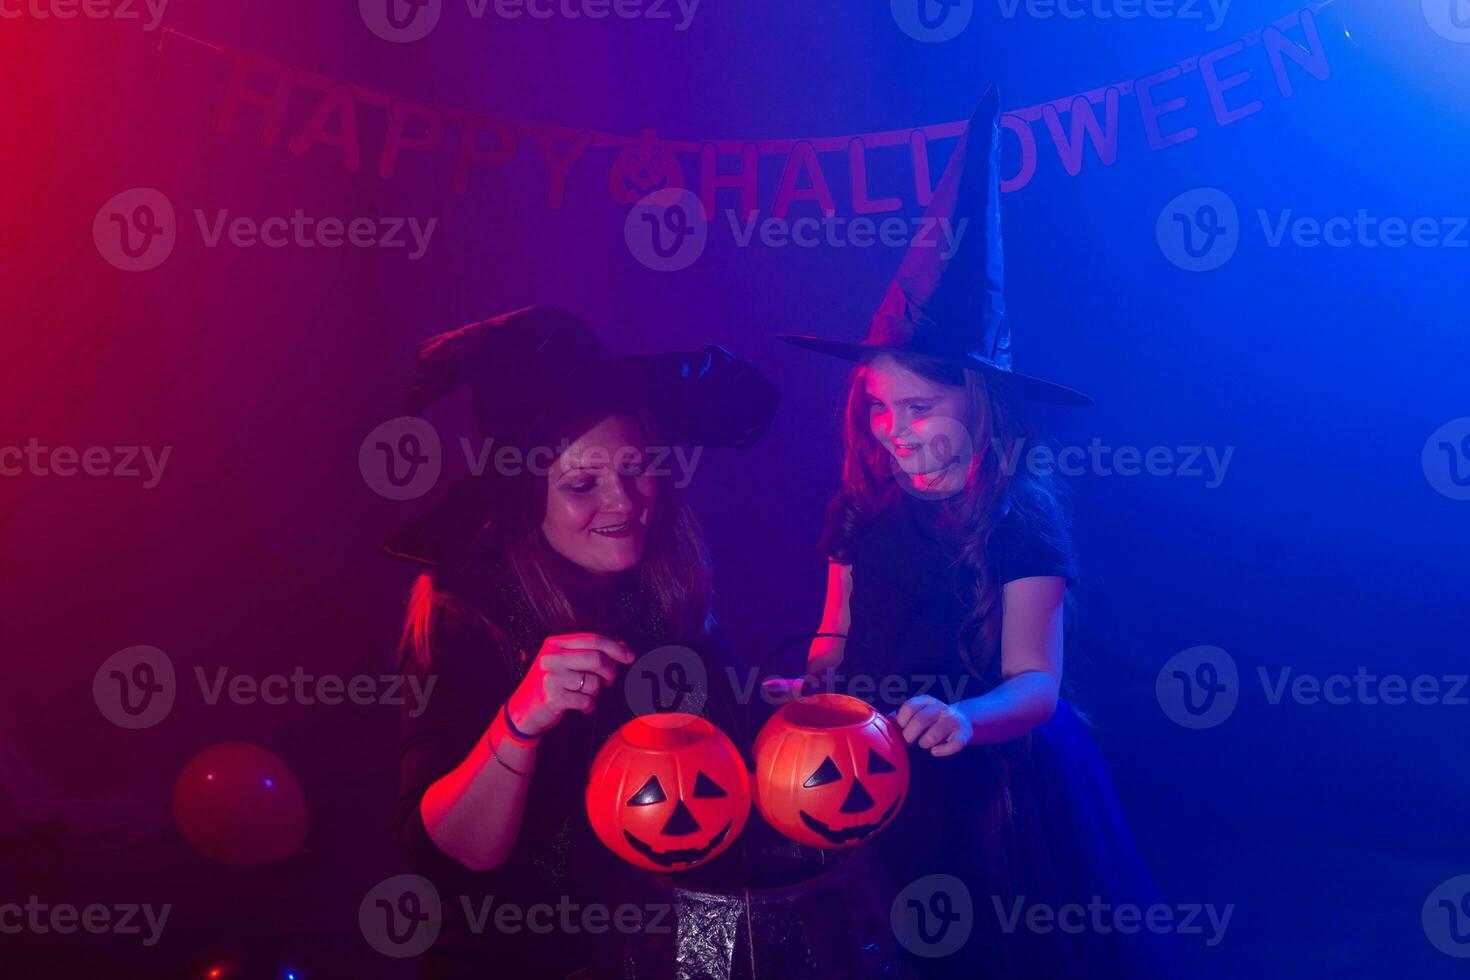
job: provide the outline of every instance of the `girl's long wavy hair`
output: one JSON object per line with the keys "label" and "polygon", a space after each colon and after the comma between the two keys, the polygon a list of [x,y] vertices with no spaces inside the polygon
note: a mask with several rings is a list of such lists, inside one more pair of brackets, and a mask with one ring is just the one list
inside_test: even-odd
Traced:
{"label": "girl's long wavy hair", "polygon": [[[967,671],[988,688],[998,683],[1001,624],[1001,592],[990,558],[990,539],[1000,519],[1012,510],[1035,533],[1065,552],[1068,545],[1061,489],[1051,476],[1021,465],[1024,454],[1036,441],[1037,431],[1022,409],[1020,400],[1003,378],[990,379],[979,370],[963,368],[913,354],[892,354],[899,364],[934,383],[964,389],[966,412],[965,427],[973,448],[962,491],[944,501],[948,526],[955,531],[960,544],[957,562],[969,587],[969,609],[959,633],[959,651]],[[842,560],[848,543],[884,509],[897,503],[904,491],[898,483],[891,457],[871,432],[865,382],[869,366],[861,362],[850,375],[843,414],[844,457],[841,488],[829,505],[823,545],[829,555]]]}
{"label": "girl's long wavy hair", "polygon": [[[481,574],[468,576],[472,582],[510,581],[540,631],[546,636],[585,630],[572,598],[565,571],[566,561],[554,551],[540,528],[545,515],[548,476],[523,473],[513,476],[491,476],[495,515],[476,535],[471,560]],[[623,578],[620,587],[632,590],[642,619],[668,642],[686,642],[712,630],[714,597],[709,558],[698,522],[668,476],[655,474],[658,484],[641,562]],[[475,600],[489,597],[453,595],[438,586],[433,572],[420,575],[412,589],[399,654],[403,669],[427,669],[431,661],[430,639],[436,615],[452,617],[477,616],[496,635],[505,625],[490,621]],[[650,445],[659,436],[647,412],[584,411],[543,429],[542,444],[550,446],[586,431],[605,417],[632,414]]]}

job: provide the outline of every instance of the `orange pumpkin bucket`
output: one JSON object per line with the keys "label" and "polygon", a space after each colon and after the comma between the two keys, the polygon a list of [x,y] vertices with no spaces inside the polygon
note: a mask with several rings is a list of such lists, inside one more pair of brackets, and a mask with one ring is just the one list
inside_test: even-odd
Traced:
{"label": "orange pumpkin bucket", "polygon": [[603,844],[630,864],[652,871],[686,870],[701,865],[726,850],[743,830],[751,807],[750,777],[731,739],[704,718],[682,713],[661,713],[637,717],[620,727],[604,744],[593,761],[584,798],[591,827]]}
{"label": "orange pumpkin bucket", "polygon": [[819,848],[843,848],[863,842],[889,824],[901,807],[909,787],[910,767],[905,744],[895,725],[867,703],[848,695],[818,694],[786,704],[764,725],[755,743],[755,805],[772,826],[797,842]]}

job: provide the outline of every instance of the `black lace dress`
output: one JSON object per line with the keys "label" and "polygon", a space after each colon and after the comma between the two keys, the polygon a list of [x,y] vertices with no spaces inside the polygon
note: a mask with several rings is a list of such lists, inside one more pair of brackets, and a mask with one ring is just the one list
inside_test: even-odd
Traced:
{"label": "black lace dress", "polygon": [[[1022,738],[998,746],[971,746],[945,759],[911,748],[911,790],[901,813],[872,843],[897,897],[894,922],[907,921],[910,972],[921,976],[1119,978],[1173,976],[1172,941],[1146,930],[1125,935],[1111,928],[1110,912],[1076,930],[1078,912],[1067,912],[1066,928],[1027,918],[1038,903],[1058,913],[1067,905],[1133,904],[1145,909],[1158,900],[1096,747],[1073,709],[1063,701],[1052,719]],[[988,687],[969,674],[961,659],[958,643],[970,584],[956,564],[959,537],[949,529],[945,502],[904,495],[862,531],[846,538],[829,534],[828,554],[853,568],[849,636],[838,686],[890,712],[914,695],[928,694],[948,703],[977,697]],[[1000,584],[1032,576],[1060,576],[1074,583],[1077,575],[1070,547],[1038,533],[1012,508],[995,527],[988,549],[991,570]]]}

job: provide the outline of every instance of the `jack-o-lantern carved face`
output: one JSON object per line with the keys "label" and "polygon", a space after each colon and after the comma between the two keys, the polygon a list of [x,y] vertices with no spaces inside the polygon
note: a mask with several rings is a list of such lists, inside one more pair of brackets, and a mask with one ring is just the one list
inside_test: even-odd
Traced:
{"label": "jack-o-lantern carved face", "polygon": [[866,841],[893,820],[904,800],[909,784],[909,764],[905,743],[894,725],[864,701],[844,695],[822,694],[799,699],[782,707],[763,728],[755,743],[756,806],[769,823],[788,837],[816,848],[840,848]]}
{"label": "jack-o-lantern carved face", "polygon": [[743,830],[751,804],[750,776],[731,740],[706,720],[689,714],[665,713],[642,716],[629,721],[610,737],[593,761],[585,798],[589,820],[596,835],[609,849],[632,864],[653,871],[685,870],[702,864],[725,850]]}

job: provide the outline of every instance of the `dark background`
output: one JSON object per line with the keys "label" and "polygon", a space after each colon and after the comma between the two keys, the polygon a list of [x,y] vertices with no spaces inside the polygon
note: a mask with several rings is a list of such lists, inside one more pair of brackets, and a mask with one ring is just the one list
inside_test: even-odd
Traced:
{"label": "dark background", "polygon": [[[0,957],[68,977],[105,963],[112,975],[198,976],[213,962],[298,967],[303,977],[400,975],[360,937],[356,904],[372,884],[403,869],[389,824],[396,779],[396,711],[390,707],[205,705],[191,671],[378,673],[388,671],[410,573],[375,551],[379,538],[426,506],[376,495],[357,467],[363,437],[399,411],[415,343],[437,332],[528,303],[557,303],[583,312],[619,352],[718,342],[758,361],[785,393],[776,424],[753,451],[707,457],[690,492],[715,554],[722,618],[748,662],[816,624],[823,577],[815,542],[822,506],[837,482],[836,409],[843,365],[778,344],[778,331],[859,337],[901,254],[892,248],[736,248],[720,216],[705,254],[688,270],[656,273],[631,256],[605,183],[611,150],[591,148],[571,174],[563,208],[547,208],[545,169],[530,139],[505,168],[480,168],[467,194],[450,192],[451,150],[407,155],[393,180],[375,174],[383,112],[363,107],[364,169],[349,175],[334,151],[262,147],[254,108],[226,135],[212,125],[228,64],[205,48],[114,20],[0,20],[4,189],[0,194],[0,444],[173,446],[159,487],[117,478],[7,477],[0,481],[4,755],[56,789],[59,811],[143,809],[162,829],[123,850],[32,838],[7,843],[0,900],[35,893],[59,902],[172,902],[174,918],[153,950],[118,937],[0,937]],[[1093,393],[1097,407],[1045,416],[1059,443],[1234,449],[1225,480],[1089,474],[1070,481],[1085,581],[1072,679],[1167,898],[1237,907],[1222,944],[1189,943],[1198,976],[1452,976],[1461,966],[1427,942],[1419,910],[1436,885],[1467,871],[1464,705],[1269,705],[1255,672],[1438,674],[1465,672],[1470,505],[1437,492],[1420,459],[1430,432],[1469,412],[1466,249],[1267,247],[1254,213],[1444,217],[1470,214],[1466,180],[1470,49],[1431,32],[1418,4],[1340,0],[1317,19],[1333,74],[1321,82],[1292,67],[1295,94],[1282,99],[1259,47],[1229,61],[1256,74],[1231,99],[1261,98],[1263,111],[1228,128],[1215,125],[1197,73],[1173,85],[1200,137],[1157,153],[1146,144],[1133,98],[1123,98],[1117,163],[1064,172],[1040,122],[1038,175],[1004,203],[1017,367]],[[424,42],[392,45],[370,34],[352,3],[225,5],[172,0],[166,26],[429,103],[629,135],[648,127],[676,138],[831,136],[963,119],[993,79],[1008,110],[1141,75],[1221,46],[1297,9],[1291,0],[1236,0],[1218,32],[1195,21],[1007,18],[986,2],[956,40],[923,44],[898,29],[885,5],[704,1],[686,32],[665,21],[469,20],[458,3]],[[267,869],[214,866],[172,835],[167,796],[182,765],[205,745],[234,738],[268,746],[300,775],[311,814],[307,853]],[[194,207],[246,215],[410,215],[440,219],[426,257],[410,263],[401,250],[204,248],[190,214]],[[92,702],[92,675],[110,654],[138,643],[165,649],[180,672],[180,699],[166,722],[139,732],[114,728]],[[104,200],[137,185],[163,190],[179,213],[179,244],[159,269],[122,273],[100,257],[89,230]],[[1220,187],[1237,202],[1244,226],[1238,254],[1218,271],[1194,274],[1171,265],[1154,238],[1160,209],[1194,187]],[[1154,680],[1171,655],[1204,643],[1230,651],[1243,678],[1239,708],[1219,727],[1187,731],[1161,712]],[[872,193],[897,193],[915,215],[905,156],[870,157]],[[471,431],[462,404],[430,413],[448,442]],[[848,207],[843,156],[822,157],[841,213]],[[762,162],[761,207],[769,208],[780,161]],[[935,175],[953,143],[932,144]]]}

